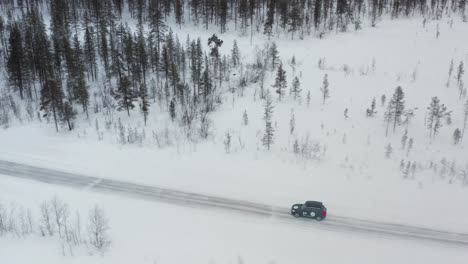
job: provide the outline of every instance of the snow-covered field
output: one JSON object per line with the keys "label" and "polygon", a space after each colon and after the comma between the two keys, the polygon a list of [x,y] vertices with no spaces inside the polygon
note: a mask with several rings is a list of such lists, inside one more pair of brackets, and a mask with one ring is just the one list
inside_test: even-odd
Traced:
{"label": "snow-covered field", "polygon": [[304,263],[304,261],[319,261],[325,263],[376,263],[439,263],[443,262],[464,263],[468,255],[464,247],[414,240],[407,240],[369,235],[323,231],[315,225],[295,225],[288,221],[271,218],[249,216],[199,209],[193,209],[137,200],[110,195],[103,195],[11,179],[3,176],[0,180],[0,201],[7,203],[12,200],[17,204],[33,209],[33,215],[37,216],[39,203],[56,195],[74,209],[80,210],[83,216],[95,204],[102,206],[110,221],[110,236],[113,244],[103,257],[89,255],[87,250],[76,251],[73,256],[62,256],[60,245],[56,239],[33,236],[22,238],[8,238],[4,237],[0,239],[0,260],[4,263],[68,263],[146,263],[175,264],[188,262],[197,264],[218,263],[277,263]]}
{"label": "snow-covered field", "polygon": [[[263,106],[257,85],[246,86],[244,95],[224,93],[222,107],[210,116],[213,122],[209,140],[196,143],[185,141],[170,122],[168,113],[159,111],[157,106],[152,107],[147,128],[136,109],[128,119],[124,113],[119,114],[126,126],[146,131],[147,136],[142,146],[117,144],[117,131],[103,129],[104,118],[99,115],[78,122],[76,131],[56,133],[51,124],[37,123],[16,125],[0,132],[0,159],[106,178],[111,178],[282,206],[306,200],[322,200],[331,214],[464,232],[468,232],[468,187],[461,177],[468,163],[467,140],[454,146],[452,136],[454,129],[462,126],[464,100],[460,100],[454,76],[446,88],[450,61],[468,63],[468,25],[464,22],[451,24],[447,21],[428,21],[424,28],[420,19],[404,20],[384,22],[378,27],[316,39],[297,40],[275,39],[287,73],[289,88],[292,82],[292,70],[287,62],[294,54],[297,62],[295,74],[300,77],[302,92],[301,103],[296,102],[289,96],[279,103],[271,87],[276,72],[268,73],[264,86],[272,91],[274,102],[275,143],[269,152],[260,145],[264,129]],[[141,263],[236,263],[241,255],[245,263],[303,263],[318,260],[324,263],[466,263],[467,250],[412,241],[344,234],[292,226],[278,220],[250,217],[192,209],[70,190],[0,177],[0,201],[12,201],[38,208],[38,202],[57,194],[72,205],[86,210],[96,202],[103,205],[111,220],[112,248],[103,258],[89,257],[83,254],[75,258],[59,256],[56,242],[38,238],[18,239],[0,238],[0,263],[27,263],[32,259],[41,259],[45,263]],[[415,116],[408,125],[401,125],[386,137],[380,96],[385,94],[388,102],[397,86],[403,87],[407,109],[415,109]],[[432,96],[437,96],[452,111],[452,125],[444,125],[435,139],[431,141],[424,120]],[[262,48],[267,41],[265,36],[254,36],[254,46],[250,46],[249,39],[230,34],[220,34],[225,43],[220,52],[229,53],[233,39],[237,39],[244,61],[251,61],[257,47]],[[324,154],[320,161],[306,161],[292,154],[293,141],[307,138],[321,145]],[[163,132],[167,126],[171,132],[172,147],[158,148],[151,131]],[[330,97],[323,106],[320,91],[324,74],[328,74],[330,85]],[[401,139],[406,127],[415,144],[410,152],[401,148]],[[176,32],[182,40],[189,31],[192,37],[202,36],[203,41],[210,35],[202,30],[186,29]],[[418,164],[406,180],[400,170],[400,160]],[[376,117],[366,117],[365,111],[375,96],[377,100]],[[223,143],[227,131],[232,135],[231,153],[225,153]],[[100,122],[104,140],[98,141],[95,130],[95,119]],[[290,134],[290,113],[293,108],[296,121],[295,133]],[[390,158],[385,158],[385,146],[392,144],[393,152]],[[249,125],[242,125],[242,113],[248,112]],[[319,58],[325,58],[324,68],[318,68]],[[306,102],[306,93],[311,92],[310,107]],[[440,36],[436,38],[437,23],[440,29]],[[238,86],[233,76],[231,86]],[[348,118],[344,117],[344,109],[348,109]]]}

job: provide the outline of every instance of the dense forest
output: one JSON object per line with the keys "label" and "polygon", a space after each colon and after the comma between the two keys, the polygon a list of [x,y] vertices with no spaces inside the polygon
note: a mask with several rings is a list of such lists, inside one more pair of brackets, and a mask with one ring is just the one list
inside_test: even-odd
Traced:
{"label": "dense forest", "polygon": [[[16,97],[25,104],[28,118],[32,120],[45,118],[53,123],[58,131],[62,126],[72,131],[78,111],[89,117],[90,113],[104,113],[108,124],[114,123],[112,111],[124,111],[130,116],[134,108],[138,106],[146,123],[150,107],[154,103],[164,107],[173,120],[178,120],[189,131],[197,127],[204,136],[209,122],[206,117],[221,103],[220,92],[229,80],[232,71],[241,65],[239,47],[234,42],[230,53],[222,55],[218,50],[224,43],[215,33],[208,39],[179,39],[172,31],[171,26],[191,25],[222,33],[229,31],[242,32],[243,35],[264,34],[271,38],[286,34],[292,38],[303,38],[309,35],[322,38],[327,32],[353,30],[358,30],[364,25],[375,26],[380,20],[422,15],[425,19],[439,19],[444,16],[459,16],[466,22],[466,1],[433,0],[429,1],[413,0],[349,0],[293,0],[110,0],[1,0],[0,5],[0,64],[4,70],[8,85],[0,95],[0,124],[7,126],[13,115],[19,117]],[[242,65],[250,69],[251,76],[244,77],[238,85],[244,88],[248,82],[263,83],[266,69],[272,71],[279,65],[278,52],[274,43],[259,53],[253,65]]]}

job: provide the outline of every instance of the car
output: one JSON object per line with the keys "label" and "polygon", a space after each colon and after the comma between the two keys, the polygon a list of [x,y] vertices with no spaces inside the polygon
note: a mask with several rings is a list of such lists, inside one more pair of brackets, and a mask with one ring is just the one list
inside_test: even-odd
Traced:
{"label": "car", "polygon": [[323,204],[322,202],[314,201],[307,201],[303,204],[294,204],[291,208],[291,214],[296,217],[302,217],[313,218],[319,221],[324,220],[327,216],[327,209]]}

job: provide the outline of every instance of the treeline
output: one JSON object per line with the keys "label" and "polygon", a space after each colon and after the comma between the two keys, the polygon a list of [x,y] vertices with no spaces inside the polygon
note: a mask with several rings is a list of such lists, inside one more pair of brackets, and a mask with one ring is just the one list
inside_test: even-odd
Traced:
{"label": "treeline", "polygon": [[417,14],[430,18],[438,19],[447,14],[459,14],[466,22],[466,0],[367,0],[223,0],[105,0],[101,1],[93,0],[9,0],[2,0],[0,4],[3,10],[8,10],[12,13],[18,10],[25,12],[35,6],[48,9],[53,19],[65,20],[70,25],[76,28],[82,21],[90,21],[102,23],[112,17],[120,19],[126,10],[136,19],[143,22],[150,22],[160,19],[166,21],[170,19],[179,25],[186,23],[204,26],[208,29],[211,25],[217,26],[222,33],[228,30],[246,30],[250,28],[251,32],[261,32],[269,35],[283,31],[291,32],[292,37],[297,32],[302,35],[331,30],[347,30],[350,24],[359,29],[363,20],[370,20],[374,26],[382,16],[388,16],[392,18],[407,17]]}
{"label": "treeline", "polygon": [[[0,19],[0,35],[2,42],[2,59],[7,70],[11,93],[9,92],[0,99],[13,109],[14,100],[10,100],[12,93],[17,93],[22,100],[40,102],[41,116],[53,120],[58,131],[60,123],[73,130],[73,121],[80,107],[87,117],[90,109],[96,113],[103,111],[111,124],[114,109],[125,111],[129,114],[138,104],[146,122],[151,101],[158,102],[161,107],[165,107],[173,120],[178,119],[190,131],[194,125],[194,120],[199,120],[202,127],[208,124],[207,114],[215,109],[220,102],[217,89],[229,76],[228,71],[239,64],[239,51],[237,45],[233,46],[233,56],[221,56],[219,49],[224,42],[215,35],[207,40],[186,38],[183,42],[176,37],[166,24],[162,2],[158,2],[158,8],[149,9],[152,15],[138,21],[137,28],[132,28],[120,19],[121,11],[119,1],[74,2],[53,0],[49,2],[37,1],[18,2],[21,12],[10,12],[6,20]],[[45,23],[43,16],[46,5],[51,16],[49,28]],[[4,121],[9,118],[4,113],[0,119]],[[90,85],[94,85],[98,89],[90,89]],[[129,3],[131,10],[134,3]],[[205,52],[207,45],[210,52]],[[33,110],[28,114],[33,117]],[[3,7],[9,4],[2,2]]]}
{"label": "treeline", "polygon": [[[2,13],[0,20],[0,65],[4,65],[8,76],[9,86],[6,93],[0,94],[0,124],[8,124],[11,112],[19,117],[17,104],[11,94],[16,94],[27,103],[26,111],[29,119],[42,118],[53,119],[57,132],[61,124],[72,131],[78,111],[82,111],[88,118],[89,112],[104,113],[108,123],[113,123],[113,110],[126,111],[129,116],[132,110],[138,106],[146,124],[151,105],[158,105],[169,113],[171,119],[180,122],[186,129],[187,134],[197,127],[202,137],[206,137],[209,124],[208,114],[220,104],[220,87],[228,81],[232,70],[241,67],[239,50],[235,42],[229,55],[222,55],[218,50],[224,42],[215,35],[208,39],[180,39],[172,33],[169,24],[194,24],[206,27],[217,26],[221,32],[239,30],[248,33],[261,32],[269,36],[288,31],[292,37],[323,33],[334,29],[344,31],[352,24],[357,30],[361,25],[361,18],[371,19],[373,25],[384,15],[389,14],[393,17],[421,14],[438,19],[444,14],[460,13],[466,20],[465,12],[466,0],[455,2],[433,0],[429,4],[421,0],[394,1],[374,0],[370,1],[286,0],[133,0],[18,0],[14,1],[2,0],[0,6]],[[265,66],[273,71],[278,63],[274,58],[269,68],[262,59],[252,66],[259,74],[252,82],[263,81]],[[244,78],[239,85],[241,89],[247,85]],[[285,86],[280,83],[277,88],[283,92]],[[133,19],[122,19],[128,12]],[[127,25],[126,20],[135,24]],[[41,111],[37,116],[36,107]],[[324,90],[324,100],[328,97]]]}

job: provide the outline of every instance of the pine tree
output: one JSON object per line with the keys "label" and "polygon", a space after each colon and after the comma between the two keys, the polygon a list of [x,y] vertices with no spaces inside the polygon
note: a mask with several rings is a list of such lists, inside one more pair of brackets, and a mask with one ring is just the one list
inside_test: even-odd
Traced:
{"label": "pine tree", "polygon": [[67,124],[67,125],[70,132],[73,128],[73,121],[76,117],[76,113],[73,108],[71,104],[67,101],[65,101],[63,105],[63,108],[62,121]]}
{"label": "pine tree", "polygon": [[231,145],[232,137],[230,133],[228,131],[225,136],[224,144],[225,150],[226,153],[230,153],[231,149]]}
{"label": "pine tree", "polygon": [[303,15],[303,10],[301,10],[300,2],[298,1],[291,1],[292,5],[292,6],[288,15],[289,16],[288,20],[289,28],[289,32],[291,32],[291,39],[294,39],[294,34],[299,28],[302,24],[303,22],[302,13]]}
{"label": "pine tree", "polygon": [[307,107],[310,107],[311,96],[311,92],[309,91],[308,90],[306,101],[307,99]]}
{"label": "pine tree", "polygon": [[88,76],[91,76],[91,79],[94,80],[97,78],[97,72],[96,53],[94,39],[92,29],[92,27],[86,27],[85,29],[84,42],[84,56],[87,67]]}
{"label": "pine tree", "polygon": [[457,77],[457,81],[459,84],[462,80],[462,79],[464,72],[464,65],[463,61],[461,61],[458,67]]}
{"label": "pine tree", "polygon": [[128,116],[130,116],[130,110],[131,110],[135,107],[134,103],[137,99],[137,95],[134,90],[132,90],[130,82],[127,76],[123,76],[122,80],[119,85],[118,89],[115,95],[116,100],[117,98],[118,104],[118,110],[120,111],[124,109],[127,111]]}
{"label": "pine tree", "polygon": [[287,87],[286,73],[284,69],[283,70],[283,65],[281,62],[278,67],[275,83],[272,87],[275,88],[275,92],[279,95],[278,96],[279,101],[281,101],[283,96],[284,96],[286,87]]}
{"label": "pine tree", "polygon": [[302,90],[301,90],[299,78],[297,76],[293,79],[293,83],[292,85],[290,94],[292,94],[295,101],[296,100],[300,100],[301,96],[301,94]]}
{"label": "pine tree", "polygon": [[381,99],[381,106],[385,106],[386,100],[386,95],[383,94],[380,99]]}
{"label": "pine tree", "polygon": [[464,105],[464,109],[463,116],[464,116],[463,121],[462,138],[463,140],[465,132],[468,122],[468,100],[467,100]]}
{"label": "pine tree", "polygon": [[453,136],[454,144],[457,145],[461,140],[462,136],[461,132],[459,128],[456,128],[453,134]]}
{"label": "pine tree", "polygon": [[172,121],[174,121],[176,117],[176,114],[175,101],[173,98],[170,102],[169,109],[170,116]]}
{"label": "pine tree", "polygon": [[427,126],[430,131],[430,136],[431,138],[435,137],[439,130],[443,125],[442,122],[442,118],[446,117],[450,115],[450,112],[448,112],[446,107],[444,104],[440,104],[440,100],[436,97],[432,97],[432,99],[429,107],[427,108],[429,112],[427,118]]}
{"label": "pine tree", "polygon": [[392,113],[393,131],[395,131],[397,124],[401,124],[401,116],[404,114],[405,108],[404,94],[402,89],[399,85],[395,90],[390,104]]}
{"label": "pine tree", "polygon": [[450,63],[449,69],[447,82],[446,83],[446,87],[449,87],[450,85],[450,81],[453,73],[454,67],[454,63],[453,58]]}
{"label": "pine tree", "polygon": [[[7,59],[7,66],[8,76],[11,84],[15,89],[19,91],[21,99],[23,99],[27,81],[26,82],[27,72],[26,74],[27,69],[25,64],[27,59],[24,57],[23,46],[23,39],[20,28],[19,24],[15,22],[10,25],[10,35],[8,41],[8,51],[9,55]],[[32,98],[32,95],[29,97]]]}
{"label": "pine tree", "polygon": [[279,56],[279,52],[277,48],[277,46],[275,42],[273,42],[269,50],[269,54],[271,62],[271,68],[274,69],[278,64]]}
{"label": "pine tree", "polygon": [[366,114],[368,117],[372,117],[377,113],[375,109],[376,109],[376,98],[373,98],[371,105],[371,107],[367,109],[366,110]]}
{"label": "pine tree", "polygon": [[240,53],[237,42],[238,41],[234,40],[233,45],[233,49],[231,51],[231,55],[232,65],[236,68],[240,61]]}
{"label": "pine tree", "polygon": [[289,121],[290,129],[290,135],[292,135],[294,133],[295,129],[296,122],[295,119],[294,111],[292,108],[291,112],[290,123]]}
{"label": "pine tree", "polygon": [[265,33],[268,37],[268,41],[272,35],[273,29],[274,20],[275,10],[275,0],[269,0],[267,4],[267,15],[264,26],[264,35]]}
{"label": "pine tree", "polygon": [[386,146],[385,151],[385,156],[388,160],[391,156],[393,151],[393,149],[390,143]]}
{"label": "pine tree", "polygon": [[410,138],[408,142],[407,154],[408,156],[413,147],[414,143],[414,139],[412,138]]}
{"label": "pine tree", "polygon": [[323,104],[325,104],[326,100],[330,97],[329,93],[329,89],[328,74],[325,74],[324,77],[322,87],[320,89],[322,93]]}
{"label": "pine tree", "polygon": [[405,131],[401,139],[402,149],[405,149],[406,147],[406,145],[408,137],[408,130],[405,130]]}
{"label": "pine tree", "polygon": [[249,122],[248,115],[247,116],[247,111],[245,110],[243,114],[243,116],[242,120],[243,120],[242,124],[245,126],[247,126]]}
{"label": "pine tree", "polygon": [[146,127],[147,121],[147,116],[148,118],[150,104],[148,100],[148,95],[147,88],[144,82],[140,86],[140,90],[139,94],[141,102],[140,103],[140,108],[144,118],[144,123]]}
{"label": "pine tree", "polygon": [[45,112],[43,117],[48,117],[51,113],[54,120],[56,130],[58,133],[58,124],[59,118],[63,111],[63,100],[64,96],[62,88],[59,81],[55,79],[55,78],[51,76],[46,81],[43,85],[41,92],[41,105],[40,110]]}
{"label": "pine tree", "polygon": [[265,124],[265,133],[262,139],[262,143],[267,149],[269,151],[274,142],[274,129],[272,125],[272,120],[273,110],[274,108],[272,98],[268,91],[265,99],[264,114],[263,120],[264,118]]}

